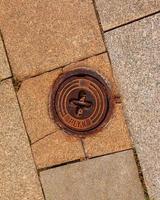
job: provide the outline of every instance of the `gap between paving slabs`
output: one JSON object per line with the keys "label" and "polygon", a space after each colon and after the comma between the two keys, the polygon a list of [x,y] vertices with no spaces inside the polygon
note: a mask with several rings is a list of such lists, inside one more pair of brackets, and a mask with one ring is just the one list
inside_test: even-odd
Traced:
{"label": "gap between paving slabs", "polygon": [[3,41],[1,35],[1,31],[0,33],[0,81],[10,78],[11,78],[12,75],[10,69],[6,53]]}

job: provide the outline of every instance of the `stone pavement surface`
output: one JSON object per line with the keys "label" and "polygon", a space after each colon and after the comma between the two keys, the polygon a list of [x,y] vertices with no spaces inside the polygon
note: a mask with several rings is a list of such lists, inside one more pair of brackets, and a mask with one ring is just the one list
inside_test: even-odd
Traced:
{"label": "stone pavement surface", "polygon": [[11,80],[5,80],[0,83],[0,143],[0,199],[3,200],[27,200],[25,199],[32,200],[44,200],[37,174],[33,159],[32,157],[28,139],[25,130],[19,107],[14,89]]}
{"label": "stone pavement surface", "polygon": [[[142,186],[138,176],[138,172],[132,150],[132,139],[144,174],[144,182],[147,187],[151,200],[160,200],[160,164],[159,107],[160,99],[158,95],[160,91],[160,14],[156,14],[160,9],[160,0],[80,0],[55,0],[51,1],[33,0],[24,1],[18,0],[1,0],[0,5],[0,28],[3,38],[0,42],[0,164],[0,200],[83,200],[145,200]],[[86,67],[96,71],[105,79],[112,91],[115,102],[114,110],[109,122],[99,133],[83,138],[74,137],[67,134],[55,124],[50,114],[50,94],[56,78],[62,73],[81,67]],[[124,106],[125,118],[122,112]],[[128,131],[132,137],[130,140]],[[42,190],[44,188],[44,198]]]}
{"label": "stone pavement surface", "polygon": [[100,18],[102,26],[104,31],[106,31],[108,30],[129,22],[145,16],[160,10],[160,0],[95,0],[96,3]]}
{"label": "stone pavement surface", "polygon": [[11,74],[7,58],[4,47],[1,37],[0,38],[0,81],[6,78],[11,77]]}
{"label": "stone pavement surface", "polygon": [[160,13],[123,27],[116,29],[105,34],[105,38],[110,55],[114,74],[117,81],[123,98],[125,114],[129,125],[130,132],[134,140],[134,142],[138,155],[150,197],[156,200],[160,200],[160,133],[159,135],[160,127],[160,111],[159,113],[160,105]]}
{"label": "stone pavement surface", "polygon": [[[56,125],[51,117],[49,104],[50,100],[50,96],[54,82],[60,73],[75,69],[84,66],[91,69],[96,71],[100,74],[107,80],[110,82],[110,85],[113,90],[113,95],[116,97],[118,93],[113,77],[111,68],[107,54],[103,54],[86,59],[75,64],[68,65],[61,70],[61,69],[50,72],[45,73],[39,76],[34,77],[26,80],[22,82],[21,86],[18,92],[18,98],[21,106],[22,112],[26,126],[27,131],[29,135],[32,145],[33,154],[38,168],[42,168],[49,167],[74,160],[80,160],[85,158],[85,156],[89,157],[93,157],[106,154],[129,149],[132,148],[131,141],[128,134],[128,130],[123,115],[122,106],[120,103],[116,104],[114,109],[113,114],[107,126],[102,129],[99,133],[83,139],[83,145],[82,147],[81,139],[65,134],[64,131],[59,129]],[[83,151],[83,147],[85,151],[85,155]]]}
{"label": "stone pavement surface", "polygon": [[60,167],[41,172],[40,175],[46,198],[46,200],[87,200],[144,200],[144,195],[142,187],[139,181],[136,164],[134,159],[132,150],[101,157],[90,160],[84,161],[80,163],[70,164]]}
{"label": "stone pavement surface", "polygon": [[25,1],[17,0],[9,1],[11,0],[4,0],[6,1],[1,1],[0,24],[12,69],[14,74],[17,79],[21,79],[51,70],[57,67],[66,65],[66,64],[94,55],[105,51],[105,48],[99,28],[92,0],[85,0],[81,1],[77,0],[44,0],[35,0],[37,1],[29,0]]}

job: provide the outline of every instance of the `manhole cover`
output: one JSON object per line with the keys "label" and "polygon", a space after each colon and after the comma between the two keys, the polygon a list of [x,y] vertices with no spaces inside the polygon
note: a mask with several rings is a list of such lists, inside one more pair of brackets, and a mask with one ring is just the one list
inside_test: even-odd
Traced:
{"label": "manhole cover", "polygon": [[87,69],[77,69],[72,71],[65,73],[59,77],[53,87],[51,98],[51,113],[57,124],[62,128],[68,133],[72,134],[76,134],[80,136],[84,136],[88,134],[96,132],[103,127],[108,120],[111,114],[112,107],[112,103],[111,92],[109,88],[103,78],[95,72]]}

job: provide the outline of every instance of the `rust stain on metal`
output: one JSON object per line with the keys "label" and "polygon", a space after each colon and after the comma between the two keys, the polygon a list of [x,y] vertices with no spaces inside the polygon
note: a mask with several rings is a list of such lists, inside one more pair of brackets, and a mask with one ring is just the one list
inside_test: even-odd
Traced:
{"label": "rust stain on metal", "polygon": [[100,75],[93,71],[83,68],[85,69],[78,69],[64,73],[57,80],[53,87],[51,98],[51,113],[56,123],[68,133],[71,134],[75,134],[82,137],[92,133],[94,133],[101,129],[108,121],[111,115],[113,107],[113,102],[112,98],[111,91],[107,84]]}

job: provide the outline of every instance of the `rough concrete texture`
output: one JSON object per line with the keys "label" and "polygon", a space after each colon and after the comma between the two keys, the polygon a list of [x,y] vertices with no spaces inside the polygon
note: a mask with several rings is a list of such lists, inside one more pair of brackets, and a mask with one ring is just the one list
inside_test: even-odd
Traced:
{"label": "rough concrete texture", "polygon": [[72,70],[78,68],[86,67],[97,72],[99,74],[106,80],[110,87],[114,96],[119,96],[119,93],[116,86],[115,81],[113,77],[112,69],[110,63],[107,53],[104,53],[97,56],[94,56],[79,62],[68,65],[67,66],[63,68],[63,72],[68,72],[66,71]]}
{"label": "rough concrete texture", "polygon": [[137,168],[134,159],[132,151],[127,151],[125,152],[118,153],[111,155],[105,156],[90,160],[84,161],[80,163],[66,165],[59,168],[56,168],[41,172],[40,175],[46,198],[46,200],[69,200],[73,199],[80,200],[126,200],[144,200],[144,196],[140,181],[138,177]]}
{"label": "rough concrete texture", "polygon": [[0,37],[0,81],[6,78],[11,77],[11,74],[8,62],[5,51],[3,42],[1,38],[1,35]]}
{"label": "rough concrete texture", "polygon": [[16,97],[14,91],[11,80],[7,80],[0,83],[0,143],[0,199],[3,200],[44,200],[42,193],[40,185],[33,160],[27,136],[24,127],[21,115]]}
{"label": "rough concrete texture", "polygon": [[76,138],[64,133],[63,131],[59,130],[58,131],[48,136],[41,140],[40,140],[32,145],[32,150],[35,161],[38,169],[48,167],[59,164],[75,160],[79,160],[84,159],[85,155],[84,156],[83,148],[81,142],[79,138]]}
{"label": "rough concrete texture", "polygon": [[123,96],[124,108],[130,131],[133,137],[137,152],[139,157],[148,191],[151,199],[160,200],[160,136],[159,132],[160,128],[160,114],[159,110],[160,100],[160,32],[160,13],[152,16],[112,31],[105,34],[106,40],[112,63],[114,73],[119,84],[120,90]]}
{"label": "rough concrete texture", "polygon": [[22,79],[25,77],[29,77],[67,64],[71,62],[91,56],[105,51],[105,48],[99,28],[92,0],[85,0],[81,1],[77,0],[44,0],[29,0],[25,1],[17,0],[6,0],[1,2],[0,22],[3,35],[9,58],[13,72],[17,79]]}
{"label": "rough concrete texture", "polygon": [[26,126],[31,142],[32,143],[57,130],[58,128],[53,121],[50,116],[49,106],[50,100],[50,96],[53,84],[56,79],[61,72],[62,74],[62,70],[59,69],[49,73],[45,73],[39,76],[23,81],[20,88],[18,92],[18,97],[21,106],[22,112]]}
{"label": "rough concrete texture", "polygon": [[127,126],[125,122],[125,120],[123,116],[122,105],[120,104],[116,104],[114,109],[113,114],[110,120],[106,126],[101,131],[94,135],[86,137],[83,141],[84,146],[87,157],[92,157],[106,154],[124,150],[129,149],[132,147],[130,138],[129,137]]}
{"label": "rough concrete texture", "polygon": [[113,28],[129,22],[145,16],[160,10],[160,0],[114,0],[96,0],[96,3],[100,18],[102,25],[104,31],[106,31]]}

